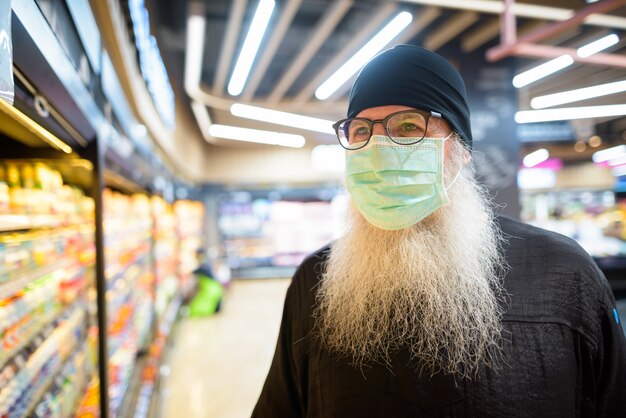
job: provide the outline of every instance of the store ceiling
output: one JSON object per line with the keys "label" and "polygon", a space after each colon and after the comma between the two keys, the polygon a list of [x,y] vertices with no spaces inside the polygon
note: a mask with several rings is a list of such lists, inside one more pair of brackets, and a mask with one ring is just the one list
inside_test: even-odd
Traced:
{"label": "store ceiling", "polygon": [[[200,79],[200,83],[212,122],[262,129],[270,129],[302,134],[315,143],[335,143],[332,135],[297,130],[231,116],[229,104],[238,101],[334,120],[345,115],[345,102],[350,82],[327,100],[321,102],[313,96],[315,89],[396,14],[405,9],[414,15],[413,24],[393,41],[421,45],[436,50],[454,51],[462,59],[463,54],[485,50],[499,43],[499,17],[495,14],[460,9],[476,4],[482,6],[500,1],[422,0],[391,1],[373,0],[279,0],[242,94],[237,97],[230,96],[226,90],[229,78],[258,4],[258,0],[207,0],[198,4],[187,1],[153,0],[150,8],[153,26],[157,28],[158,41],[166,62],[170,76],[178,87],[178,95],[183,92],[187,24],[189,10],[200,10],[206,21]],[[626,67],[576,63],[567,69],[518,90],[520,109],[529,109],[530,97],[626,79]],[[610,33],[618,34],[620,42],[604,52],[626,56],[626,2],[622,1],[620,6],[608,12],[603,24],[577,26],[543,40],[541,44],[561,47],[576,48]],[[594,119],[607,141],[622,141],[622,131],[626,129],[626,117]],[[517,4],[536,5],[578,11],[591,5],[583,0],[525,0]],[[518,36],[545,26],[556,13],[543,14],[546,19],[517,17]],[[570,106],[626,103],[626,92],[574,104]],[[509,59],[520,72],[546,61],[546,59],[515,57]],[[232,18],[237,4],[243,9],[240,18]],[[294,17],[290,20],[282,20],[290,9]]]}

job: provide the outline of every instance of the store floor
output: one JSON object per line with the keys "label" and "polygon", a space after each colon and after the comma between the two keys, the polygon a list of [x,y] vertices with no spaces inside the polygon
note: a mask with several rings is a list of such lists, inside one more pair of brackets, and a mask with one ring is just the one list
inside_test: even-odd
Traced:
{"label": "store floor", "polygon": [[273,355],[281,317],[284,297],[290,279],[269,279],[265,280],[234,280],[226,292],[222,309],[216,316],[200,319],[185,319],[178,325],[172,350],[169,357],[170,373],[165,382],[162,394],[164,418],[240,418],[249,417],[261,390]]}

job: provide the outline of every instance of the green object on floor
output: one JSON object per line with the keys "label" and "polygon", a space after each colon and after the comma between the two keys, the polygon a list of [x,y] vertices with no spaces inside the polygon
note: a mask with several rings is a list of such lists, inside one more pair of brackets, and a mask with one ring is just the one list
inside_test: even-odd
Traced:
{"label": "green object on floor", "polygon": [[221,301],[223,296],[223,287],[219,282],[205,275],[199,274],[197,275],[198,283],[198,290],[196,295],[191,301],[189,305],[189,317],[202,317],[212,315],[219,310]]}

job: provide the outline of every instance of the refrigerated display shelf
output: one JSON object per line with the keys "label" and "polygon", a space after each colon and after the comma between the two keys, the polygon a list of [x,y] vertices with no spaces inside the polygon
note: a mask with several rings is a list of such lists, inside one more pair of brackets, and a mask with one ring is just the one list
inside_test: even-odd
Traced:
{"label": "refrigerated display shelf", "polygon": [[[112,277],[107,279],[107,291],[114,290],[118,281],[123,280],[129,283],[133,283],[139,279],[143,272],[139,266],[141,264],[144,262],[143,259],[146,256],[144,255],[139,259],[129,264],[124,268],[120,270]],[[126,274],[132,269],[136,270],[130,278],[126,278]]]}
{"label": "refrigerated display shelf", "polygon": [[48,391],[56,378],[63,368],[66,360],[59,363],[55,366],[50,374],[44,382],[40,389],[33,395],[31,402],[28,407],[25,411],[25,413],[21,415],[21,418],[29,418],[43,397]]}
{"label": "refrigerated display shelf", "polygon": [[0,284],[0,300],[2,300],[12,296],[25,288],[28,284],[36,281],[61,269],[73,267],[79,263],[75,260],[64,259],[55,262],[48,265],[36,268],[20,276],[19,278],[11,279],[4,283]]}
{"label": "refrigerated display shelf", "polygon": [[[149,319],[143,324],[143,328],[136,330],[134,330],[137,336],[135,340],[137,347],[137,351],[140,352],[145,349],[150,337],[150,329],[153,323],[153,319]],[[121,342],[119,345],[112,347],[111,353],[113,353],[122,347],[122,343],[124,342],[126,337],[130,334],[132,330],[126,329],[122,335]],[[113,355],[108,355],[110,359]],[[128,328],[128,325],[125,326]]]}
{"label": "refrigerated display shelf", "polygon": [[[122,357],[121,358],[127,357],[126,361],[117,363],[116,366],[123,372],[118,383],[114,385],[110,383],[108,388],[109,392],[109,402],[110,408],[113,417],[117,416],[116,412],[120,411],[123,399],[128,389],[130,381],[135,370],[135,366],[137,361],[137,354],[138,348],[136,345],[128,344],[129,345],[120,347],[116,350],[115,355],[111,357],[110,361],[114,358]],[[127,367],[132,364],[132,368]]]}
{"label": "refrigerated display shelf", "polygon": [[174,328],[183,300],[181,295],[177,294],[172,300],[168,306],[159,322],[158,334],[151,348],[145,369],[142,383],[138,395],[137,403],[135,410],[134,418],[146,418],[152,416],[158,416],[155,412],[156,404],[156,390],[161,382],[159,378],[161,366],[170,336]]}
{"label": "refrigerated display shelf", "polygon": [[8,352],[5,357],[0,358],[0,372],[11,359],[29,344],[33,341],[34,338],[38,335],[49,325],[55,322],[69,311],[73,307],[70,306],[63,309],[59,309],[52,315],[52,319],[47,321],[43,321],[32,330],[28,335],[24,337],[22,341]]}
{"label": "refrigerated display shelf", "polygon": [[79,398],[78,405],[75,415],[76,418],[94,418],[99,416],[99,404],[100,400],[99,395],[99,383],[98,372],[96,369],[87,381],[86,386],[83,391],[83,396]]}
{"label": "refrigerated display shelf", "polygon": [[159,335],[164,334],[169,335],[170,330],[173,322],[177,315],[183,300],[183,296],[181,292],[177,292],[173,294],[166,308],[160,316],[157,323],[159,328],[158,331]]}
{"label": "refrigerated display shelf", "polygon": [[105,273],[106,280],[109,282],[114,281],[118,277],[126,272],[132,265],[137,264],[144,262],[149,253],[148,250],[143,248],[143,245],[136,248],[142,250],[134,253],[132,260],[128,262],[121,265],[118,263],[112,263],[106,268]]}
{"label": "refrigerated display shelf", "polygon": [[[78,338],[67,351],[63,357],[54,355],[50,357],[42,367],[41,370],[45,369],[47,363],[57,363],[52,366],[52,370],[47,377],[45,377],[44,383],[40,385],[30,397],[30,400],[27,407],[24,408],[24,412],[18,417],[25,418],[29,418],[44,396],[48,392],[59,373],[63,370],[66,362],[72,357],[71,354],[78,345],[80,340]],[[57,332],[62,332],[69,322],[62,321],[57,327],[52,335],[39,347],[42,347],[53,338],[59,338]],[[64,313],[70,310],[74,312],[67,320],[70,321],[75,317],[72,315],[79,314],[79,308],[73,304],[63,311]]]}
{"label": "refrigerated display shelf", "polygon": [[7,232],[43,228],[56,228],[64,225],[63,219],[53,215],[15,215],[8,214],[4,215],[0,215],[0,232]]}
{"label": "refrigerated display shelf", "polygon": [[119,408],[117,416],[126,418],[133,416],[137,406],[137,402],[139,395],[139,390],[141,387],[141,380],[148,356],[143,355],[138,355],[136,359],[134,368],[128,380],[127,386]]}
{"label": "refrigerated display shelf", "polygon": [[[50,374],[46,379],[43,384],[40,388],[32,397],[31,403],[29,405],[27,409],[26,407],[25,413],[21,415],[21,418],[30,418],[32,414],[35,410],[37,406],[42,400],[44,396],[50,389],[55,380],[63,369],[65,365],[72,357],[71,355],[67,355],[67,357],[63,359],[55,366]],[[69,350],[70,353],[75,349],[78,344],[75,344],[71,351]]]}

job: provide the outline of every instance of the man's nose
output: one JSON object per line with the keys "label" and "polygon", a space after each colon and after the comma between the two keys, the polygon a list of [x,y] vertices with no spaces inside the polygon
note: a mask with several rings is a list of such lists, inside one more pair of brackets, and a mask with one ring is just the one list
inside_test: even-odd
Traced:
{"label": "man's nose", "polygon": [[386,135],[386,132],[384,126],[382,122],[377,121],[375,122],[374,122],[372,130],[372,135]]}

